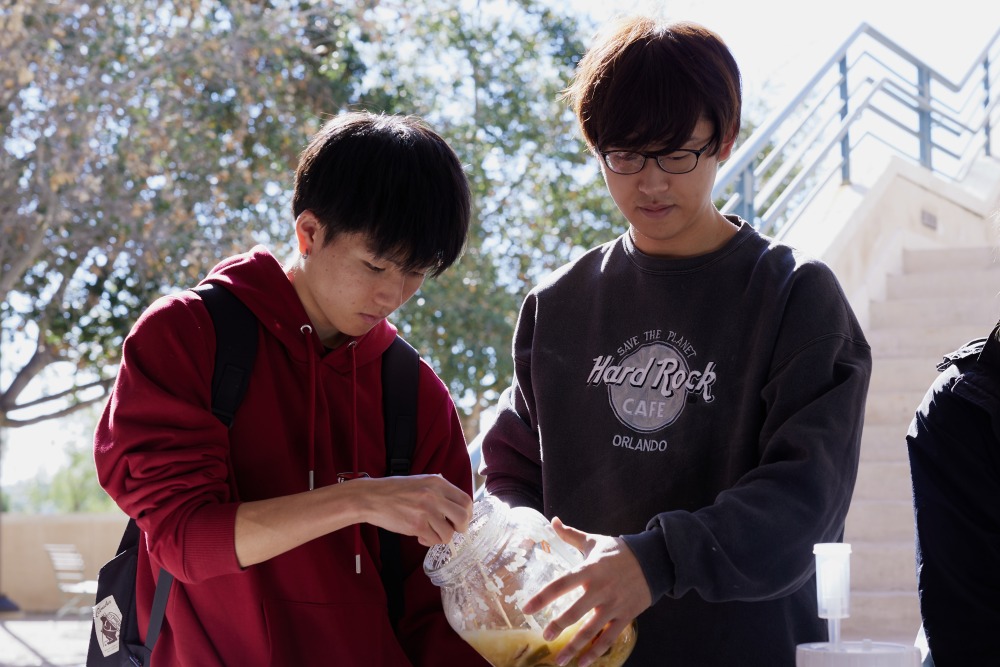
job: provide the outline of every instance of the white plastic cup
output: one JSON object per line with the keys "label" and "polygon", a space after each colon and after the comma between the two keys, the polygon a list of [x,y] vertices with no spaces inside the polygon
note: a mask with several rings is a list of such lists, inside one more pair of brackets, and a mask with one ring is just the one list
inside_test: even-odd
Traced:
{"label": "white plastic cup", "polygon": [[813,545],[816,561],[816,571],[818,614],[821,619],[841,619],[849,617],[850,561],[851,545],[842,543],[821,543]]}

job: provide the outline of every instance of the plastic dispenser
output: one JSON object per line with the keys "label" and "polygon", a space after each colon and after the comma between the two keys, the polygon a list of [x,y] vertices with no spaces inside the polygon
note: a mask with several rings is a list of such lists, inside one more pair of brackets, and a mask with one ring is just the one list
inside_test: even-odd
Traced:
{"label": "plastic dispenser", "polygon": [[840,635],[840,623],[842,619],[849,617],[850,561],[851,548],[849,544],[835,543],[815,544],[818,617],[827,619],[829,631],[829,642],[802,644],[796,648],[796,667],[920,667],[920,651],[914,646],[876,642],[866,639],[862,641],[842,641]]}

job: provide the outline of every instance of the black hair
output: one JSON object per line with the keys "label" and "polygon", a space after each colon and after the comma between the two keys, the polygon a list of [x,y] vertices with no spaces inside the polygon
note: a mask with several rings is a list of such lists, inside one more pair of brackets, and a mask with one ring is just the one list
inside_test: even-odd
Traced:
{"label": "black hair", "polygon": [[426,270],[435,277],[460,257],[466,241],[471,217],[471,195],[467,177],[455,152],[442,138],[421,120],[412,116],[383,115],[366,112],[348,112],[328,120],[302,153],[296,175],[292,206],[295,217],[309,209],[326,229],[326,244],[342,233],[360,233],[366,235],[375,254],[398,263],[403,270]]}
{"label": "black hair", "polygon": [[646,150],[652,146],[664,149],[678,148],[688,141],[699,119],[704,118],[713,124],[713,133],[708,148],[709,154],[715,155],[725,142],[735,140],[740,127],[742,102],[740,71],[731,53],[719,35],[706,28],[691,22],[666,23],[647,17],[624,18],[591,47],[578,64],[574,80],[565,93],[572,105],[585,140],[594,152],[611,149]]}

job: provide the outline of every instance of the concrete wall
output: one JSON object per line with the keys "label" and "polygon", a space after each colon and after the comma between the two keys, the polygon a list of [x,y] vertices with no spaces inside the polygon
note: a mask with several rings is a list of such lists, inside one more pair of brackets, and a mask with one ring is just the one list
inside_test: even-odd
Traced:
{"label": "concrete wall", "polygon": [[60,608],[67,597],[57,588],[53,569],[43,545],[47,543],[74,543],[83,557],[88,577],[95,579],[101,566],[114,556],[127,520],[123,513],[43,515],[5,514],[0,517],[0,590],[24,612],[51,612]]}
{"label": "concrete wall", "polygon": [[811,203],[797,223],[780,238],[791,245],[827,263],[837,276],[863,327],[867,329],[869,302],[884,298],[886,274],[901,272],[903,248],[972,247],[998,244],[996,214],[1000,208],[1000,158],[983,157],[976,161],[960,183],[949,181],[903,159],[894,156],[873,185],[831,186]]}

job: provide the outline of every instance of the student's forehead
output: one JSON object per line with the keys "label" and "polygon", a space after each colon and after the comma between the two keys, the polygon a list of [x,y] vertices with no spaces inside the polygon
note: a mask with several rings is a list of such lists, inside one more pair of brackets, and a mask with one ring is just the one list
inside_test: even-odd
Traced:
{"label": "student's forehead", "polygon": [[372,258],[380,262],[390,263],[399,268],[403,268],[407,264],[409,257],[406,248],[401,247],[382,252],[379,251],[374,243],[369,240],[363,245]]}
{"label": "student's forehead", "polygon": [[374,259],[396,263],[401,254],[401,251],[380,251],[374,238],[362,232],[358,232],[353,235],[352,241],[358,251],[368,255]]}
{"label": "student's forehead", "polygon": [[652,152],[677,148],[685,147],[689,144],[695,144],[699,147],[712,138],[713,128],[712,122],[703,118],[698,121],[689,135],[683,139],[675,139],[668,137],[660,141],[648,141],[649,133],[645,132],[636,132],[621,143],[630,148]]}
{"label": "student's forehead", "polygon": [[367,254],[372,260],[382,263],[390,263],[402,270],[430,270],[437,265],[437,261],[432,261],[425,265],[419,266],[412,265],[414,248],[402,244],[396,247],[380,251],[377,243],[372,236],[359,232],[356,237],[357,248],[362,252]]}

